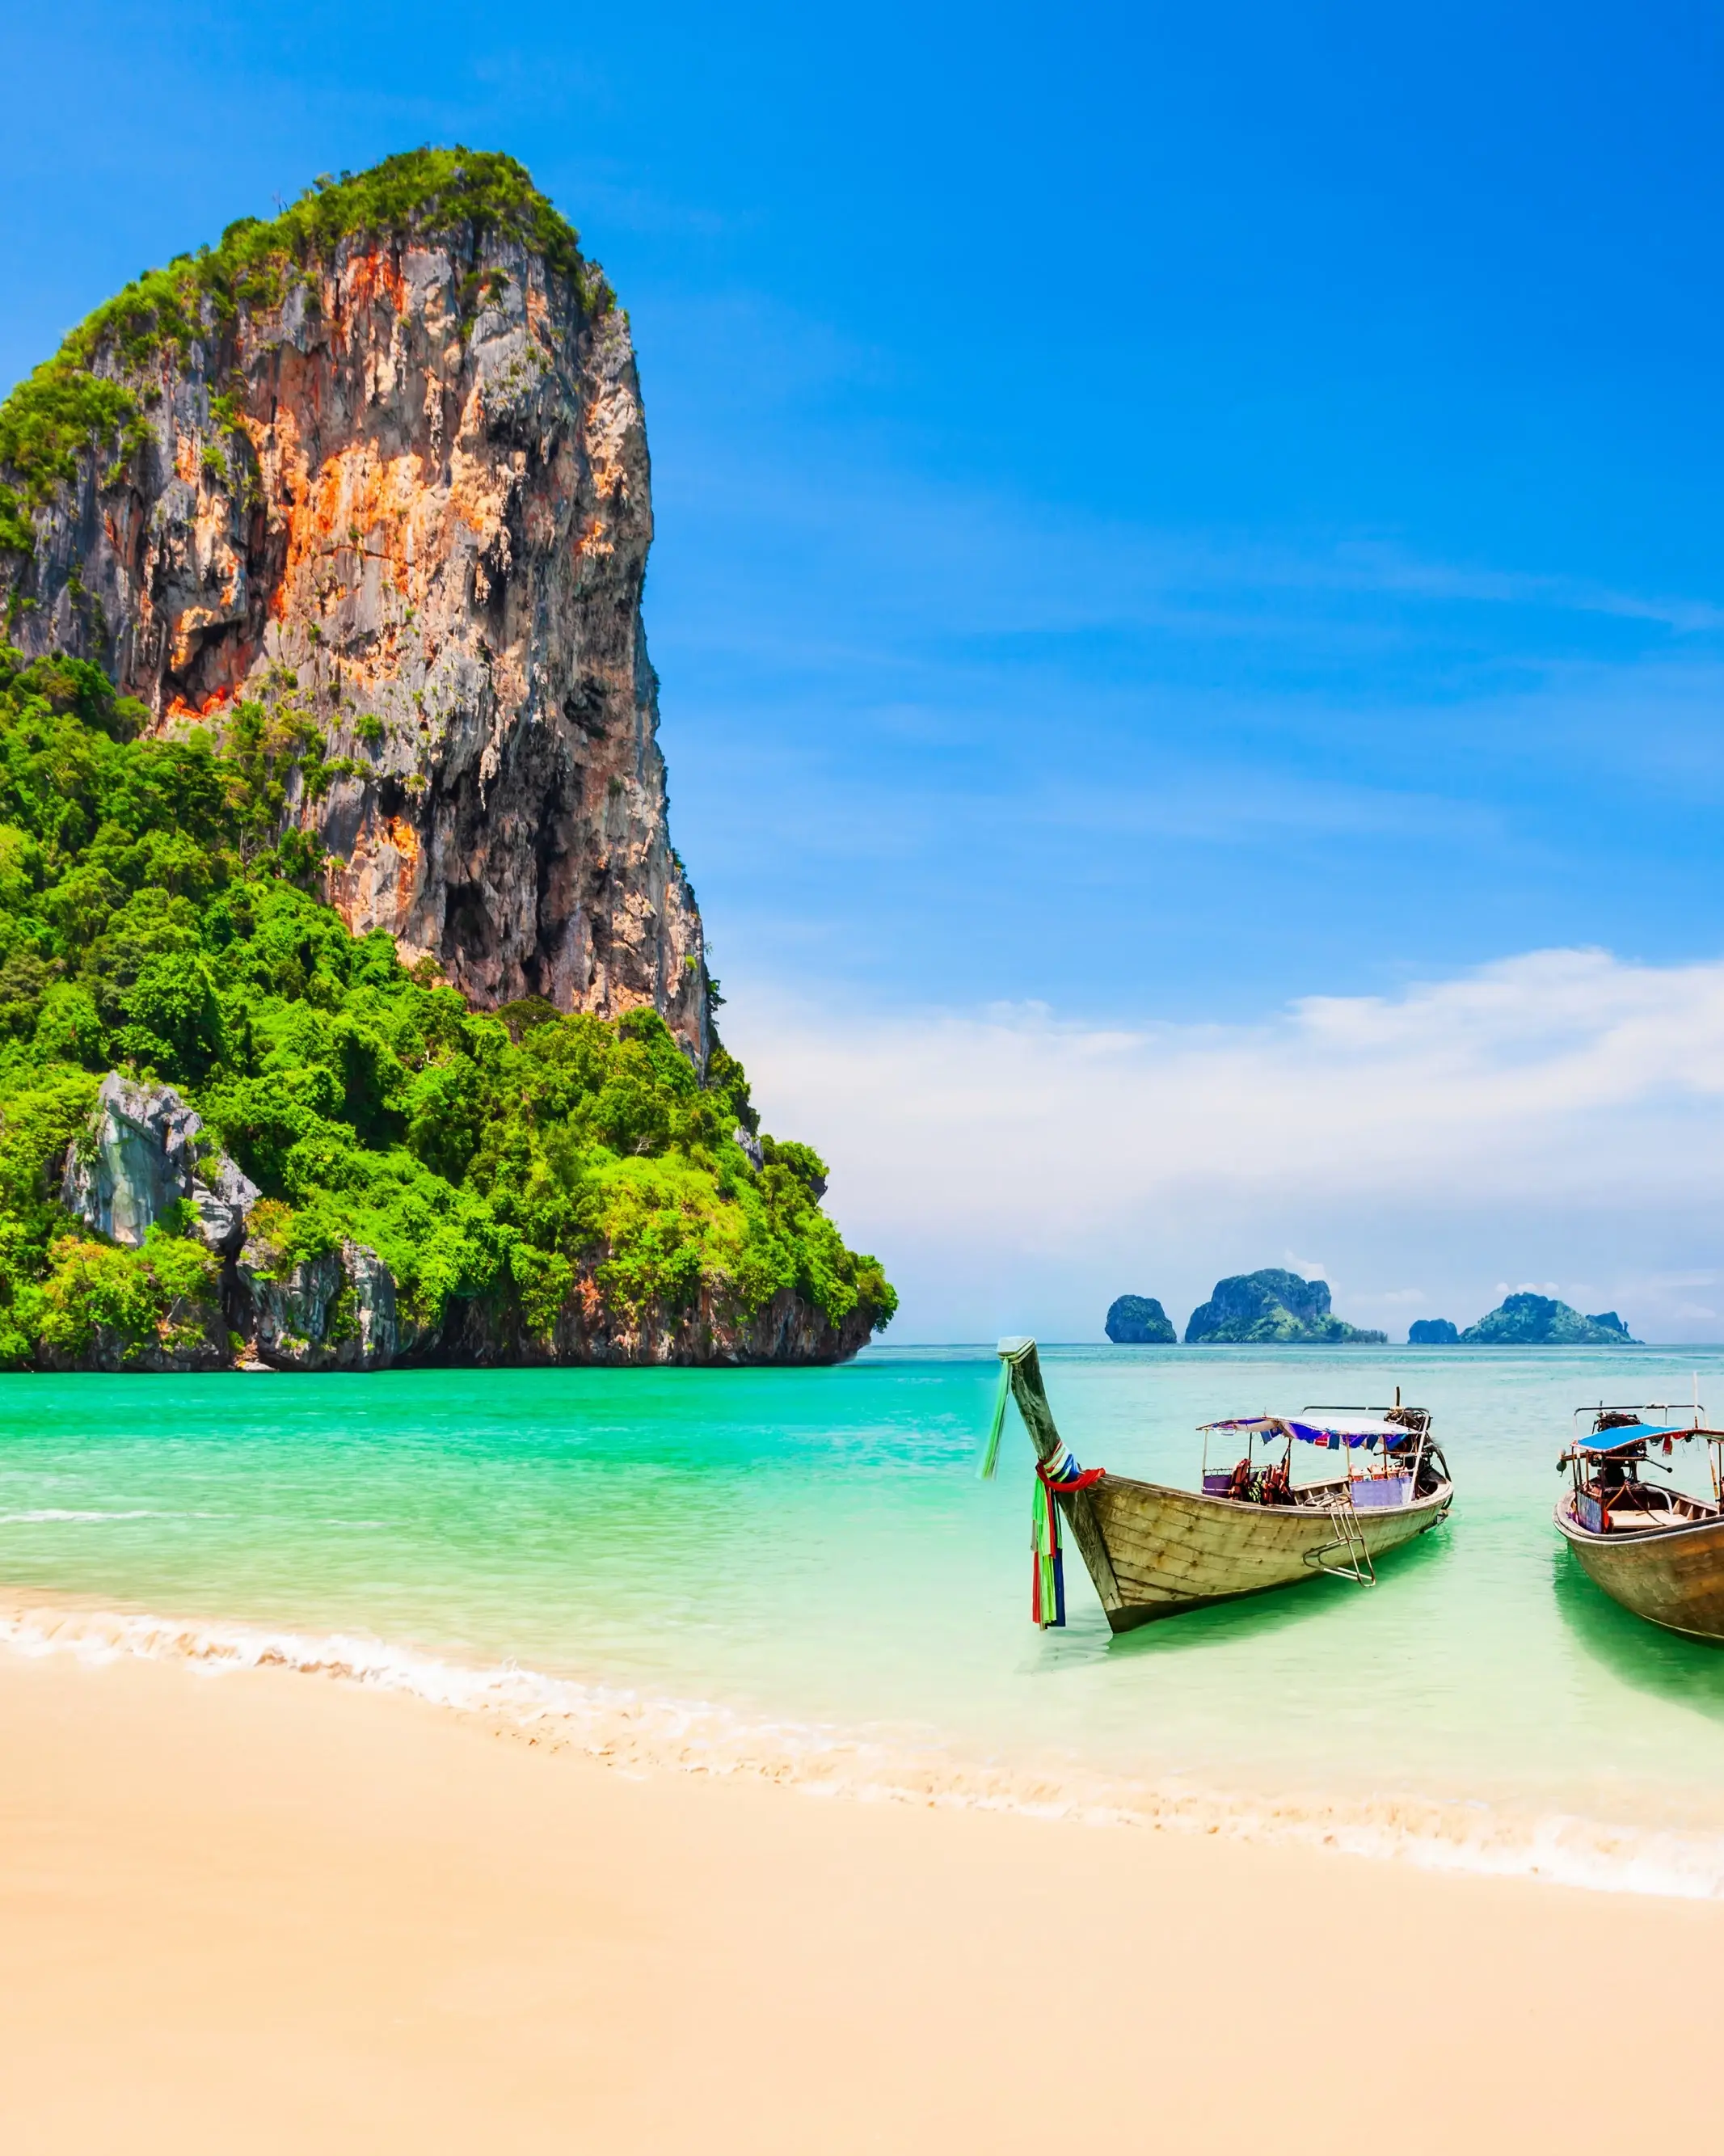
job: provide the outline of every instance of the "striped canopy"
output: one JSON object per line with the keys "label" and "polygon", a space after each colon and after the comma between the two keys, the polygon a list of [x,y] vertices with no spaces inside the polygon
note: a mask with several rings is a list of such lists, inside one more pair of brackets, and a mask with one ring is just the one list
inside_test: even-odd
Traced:
{"label": "striped canopy", "polygon": [[1218,1420],[1203,1426],[1206,1430],[1235,1431],[1267,1437],[1285,1437],[1333,1450],[1374,1446],[1406,1440],[1416,1434],[1401,1424],[1372,1418],[1353,1418],[1342,1424],[1321,1424],[1306,1419],[1267,1415]]}

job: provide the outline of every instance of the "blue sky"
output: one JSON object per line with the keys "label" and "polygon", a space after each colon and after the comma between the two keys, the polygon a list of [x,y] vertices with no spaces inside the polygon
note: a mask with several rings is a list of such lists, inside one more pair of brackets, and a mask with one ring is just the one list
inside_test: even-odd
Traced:
{"label": "blue sky", "polygon": [[[985,1296],[953,1294],[998,1242],[954,1199],[951,1236],[897,1235],[927,1044],[1003,1005],[1065,1042],[1172,1027],[1249,1044],[1312,996],[1388,1003],[1534,951],[1596,947],[1670,984],[1724,947],[1716,824],[1724,797],[1724,399],[1720,398],[1724,23],[1701,7],[1448,8],[1439,21],[1381,7],[556,10],[308,6],[287,11],[105,7],[8,23],[8,51],[40,94],[14,110],[0,200],[10,304],[0,325],[0,376],[12,379],[124,277],[334,171],[420,141],[464,140],[518,154],[574,220],[631,311],[647,399],[659,531],[647,595],[679,844],[695,877],[737,1041],[848,1176],[862,1227],[907,1281],[915,1332],[1039,1322],[1075,1332],[1106,1281],[1198,1298],[1208,1271],[1303,1255],[1388,1296],[1384,1231],[1394,1177],[1336,1207],[1321,1188],[1222,1233],[1172,1225],[1163,1194],[1104,1233],[1108,1161],[1057,1267],[1029,1232]],[[1642,1294],[1667,1337],[1724,1331],[1707,1295],[1650,1283],[1710,1272],[1716,1114],[1668,1113],[1653,1057],[1644,1085],[1508,1211],[1484,1139],[1410,1270],[1465,1319],[1505,1276]],[[1627,1266],[1580,1187],[1599,1147],[1644,1158],[1622,1118],[1665,1134],[1644,1190],[1671,1219]],[[907,1089],[895,1137],[803,1083],[834,1040]]]}

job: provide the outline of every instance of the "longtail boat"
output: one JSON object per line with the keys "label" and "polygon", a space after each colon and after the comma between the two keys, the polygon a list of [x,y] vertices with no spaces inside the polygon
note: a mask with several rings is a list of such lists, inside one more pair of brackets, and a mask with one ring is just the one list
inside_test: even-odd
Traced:
{"label": "longtail boat", "polygon": [[[1195,1492],[1080,1466],[1059,1433],[1047,1398],[1034,1339],[1006,1339],[998,1344],[1003,1379],[982,1472],[992,1474],[1008,1386],[1036,1451],[1035,1588],[1032,1614],[1044,1626],[1065,1622],[1061,1524],[1081,1554],[1114,1633],[1185,1610],[1324,1575],[1373,1584],[1378,1558],[1439,1524],[1453,1502],[1452,1482],[1426,1410],[1399,1404],[1381,1409],[1309,1408],[1296,1416],[1258,1415],[1206,1424],[1203,1487]],[[1300,1444],[1342,1452],[1345,1471],[1307,1483],[1292,1482],[1293,1447]],[[1208,1445],[1222,1434],[1245,1448],[1237,1464],[1213,1473],[1208,1468]]]}
{"label": "longtail boat", "polygon": [[[1568,1469],[1571,1482],[1556,1507],[1556,1526],[1588,1575],[1603,1591],[1636,1615],[1670,1630],[1706,1639],[1724,1640],[1724,1432],[1704,1426],[1697,1399],[1687,1422],[1671,1422],[1669,1403],[1578,1409],[1592,1426],[1573,1439],[1558,1460],[1558,1470]],[[1713,1496],[1708,1500],[1647,1479],[1646,1470],[1662,1471],[1677,1445],[1697,1442],[1707,1447]]]}

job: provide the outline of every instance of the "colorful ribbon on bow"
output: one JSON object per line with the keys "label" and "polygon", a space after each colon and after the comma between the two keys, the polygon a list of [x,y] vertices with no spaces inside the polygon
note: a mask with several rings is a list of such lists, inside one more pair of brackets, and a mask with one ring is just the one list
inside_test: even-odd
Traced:
{"label": "colorful ribbon on bow", "polygon": [[1074,1495],[1095,1486],[1104,1478],[1105,1470],[1082,1470],[1063,1441],[1057,1454],[1048,1462],[1038,1462],[1033,1496],[1032,1532],[1033,1569],[1032,1619],[1042,1630],[1064,1626],[1066,1622],[1061,1541],[1056,1492]]}

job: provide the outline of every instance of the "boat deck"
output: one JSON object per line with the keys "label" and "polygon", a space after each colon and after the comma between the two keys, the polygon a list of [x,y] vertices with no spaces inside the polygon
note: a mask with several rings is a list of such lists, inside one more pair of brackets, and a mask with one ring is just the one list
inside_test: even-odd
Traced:
{"label": "boat deck", "polygon": [[1719,1506],[1680,1491],[1635,1482],[1609,1491],[1595,1482],[1588,1482],[1573,1493],[1570,1517],[1579,1528],[1592,1534],[1642,1534],[1667,1532],[1720,1518]]}

